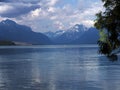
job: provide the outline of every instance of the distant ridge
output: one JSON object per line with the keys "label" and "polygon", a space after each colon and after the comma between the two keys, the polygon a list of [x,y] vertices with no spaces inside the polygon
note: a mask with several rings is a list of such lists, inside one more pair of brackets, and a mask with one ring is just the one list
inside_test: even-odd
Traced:
{"label": "distant ridge", "polygon": [[20,42],[24,42],[30,44],[41,44],[39,45],[43,44],[41,45],[46,44],[51,44],[51,42],[49,38],[45,35],[41,33],[33,32],[31,28],[27,26],[23,25],[20,25],[15,22],[11,20],[7,19],[8,20],[4,20],[0,22],[0,40],[11,41]]}
{"label": "distant ridge", "polygon": [[95,28],[94,27],[88,28],[83,25],[75,24],[77,25],[75,25],[69,29],[67,30],[59,30],[55,32],[45,32],[44,34],[48,36],[55,44],[97,44],[97,41],[99,38],[98,30]]}
{"label": "distant ridge", "polygon": [[31,28],[27,26],[23,25],[20,25],[13,21],[8,19],[1,21],[0,24],[0,41],[9,41],[13,42],[18,45],[47,45],[56,44],[54,45],[59,44],[74,44],[72,45],[77,44],[96,44],[98,39],[99,39],[99,37],[98,30],[95,28],[94,27],[88,28],[83,25],[77,24],[67,30],[59,30],[55,32],[49,32],[41,33],[33,32]]}

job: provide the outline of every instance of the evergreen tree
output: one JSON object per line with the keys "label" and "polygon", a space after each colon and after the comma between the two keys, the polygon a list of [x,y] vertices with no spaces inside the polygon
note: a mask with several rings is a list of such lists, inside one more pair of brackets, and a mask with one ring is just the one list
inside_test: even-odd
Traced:
{"label": "evergreen tree", "polygon": [[96,13],[97,19],[95,21],[95,26],[100,32],[100,39],[98,41],[99,48],[99,52],[102,54],[104,54],[108,57],[113,60],[117,60],[117,56],[116,54],[120,52],[120,0],[103,0],[101,1],[105,4],[104,5],[105,10],[100,12],[97,15]]}

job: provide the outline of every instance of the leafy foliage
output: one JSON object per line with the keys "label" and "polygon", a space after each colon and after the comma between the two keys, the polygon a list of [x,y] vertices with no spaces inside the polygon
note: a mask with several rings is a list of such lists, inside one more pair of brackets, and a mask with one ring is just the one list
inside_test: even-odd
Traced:
{"label": "leafy foliage", "polygon": [[94,24],[97,29],[99,29],[100,33],[100,38],[98,42],[99,47],[100,45],[99,52],[102,54],[104,54],[109,57],[113,59],[117,59],[116,55],[114,55],[116,54],[112,52],[115,51],[113,50],[120,49],[120,0],[102,0],[102,1],[104,4],[105,11],[100,11],[100,12],[96,14],[97,18],[95,21],[95,24]]}

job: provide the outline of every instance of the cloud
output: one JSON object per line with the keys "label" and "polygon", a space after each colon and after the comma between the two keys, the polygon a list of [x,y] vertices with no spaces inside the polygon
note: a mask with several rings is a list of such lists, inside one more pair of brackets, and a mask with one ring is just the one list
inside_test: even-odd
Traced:
{"label": "cloud", "polygon": [[36,9],[40,7],[41,6],[37,5],[32,4],[34,5],[31,4],[27,5],[29,4],[17,3],[9,3],[5,4],[7,3],[4,3],[0,4],[0,16],[5,17],[11,18],[20,16],[21,15],[28,13],[31,11]]}
{"label": "cloud", "polygon": [[63,23],[59,21],[55,21],[54,23],[54,27],[55,27],[61,30],[65,28],[64,27]]}
{"label": "cloud", "polygon": [[25,3],[37,3],[41,1],[42,0],[0,0],[0,2],[11,3],[17,3],[19,2],[22,3],[20,2]]}
{"label": "cloud", "polygon": [[102,4],[100,1],[101,0],[86,0],[88,1],[80,0],[17,0],[19,2],[15,2],[17,1],[15,0],[7,0],[5,1],[9,3],[2,2],[0,5],[0,16],[6,18],[11,18],[19,23],[20,23],[31,26],[33,30],[38,32],[53,31],[60,29],[67,29],[76,24],[83,24],[87,26],[87,27],[91,27],[94,23],[95,15],[96,13],[103,9]]}
{"label": "cloud", "polygon": [[49,0],[49,4],[50,6],[54,6],[58,1],[59,0]]}

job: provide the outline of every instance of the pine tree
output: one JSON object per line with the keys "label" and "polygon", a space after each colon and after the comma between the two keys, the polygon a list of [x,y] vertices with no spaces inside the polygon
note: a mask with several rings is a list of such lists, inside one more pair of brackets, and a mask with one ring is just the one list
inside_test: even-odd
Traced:
{"label": "pine tree", "polygon": [[116,54],[120,52],[120,0],[103,0],[101,1],[105,4],[104,5],[105,10],[100,12],[96,14],[97,18],[95,21],[95,22],[94,26],[99,30],[100,34],[100,39],[98,41],[99,48],[99,52],[102,54],[104,54],[108,57],[113,60],[116,60],[117,59],[117,55]]}

